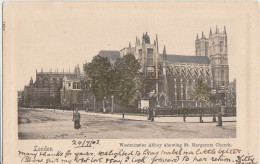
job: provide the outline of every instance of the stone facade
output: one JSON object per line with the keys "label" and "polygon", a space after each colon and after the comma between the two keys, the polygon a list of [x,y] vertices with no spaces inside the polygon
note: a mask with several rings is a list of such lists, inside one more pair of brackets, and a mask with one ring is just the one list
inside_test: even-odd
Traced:
{"label": "stone facade", "polygon": [[140,39],[136,37],[135,47],[131,47],[131,44],[119,51],[120,55],[119,57],[117,51],[102,51],[101,57],[114,58],[119,58],[131,52],[141,64],[141,71],[143,72],[145,81],[145,87],[143,88],[145,93],[144,97],[154,90],[157,95],[158,106],[188,107],[191,106],[203,106],[209,104],[202,104],[190,99],[188,93],[192,91],[194,88],[196,80],[202,79],[204,83],[211,87],[213,89],[221,89],[228,93],[229,81],[228,49],[227,36],[225,26],[223,32],[219,32],[217,26],[215,34],[210,30],[208,39],[202,32],[201,38],[197,37],[195,41],[195,55],[193,56],[167,54],[165,45],[161,55],[158,49],[158,39],[157,35],[152,45],[151,42],[150,37],[147,32],[143,34],[142,38]]}
{"label": "stone facade", "polygon": [[60,89],[61,104],[64,106],[71,106],[77,104],[77,105],[82,104],[83,104],[83,91],[81,87],[81,79],[77,77],[73,78],[67,78],[67,76],[65,76],[63,80],[63,84],[61,90]]}
{"label": "stone facade", "polygon": [[[209,37],[206,37],[203,32],[201,38],[197,35],[195,42],[195,55],[191,56],[170,54],[166,53],[166,46],[164,46],[162,53],[159,53],[159,44],[157,35],[152,43],[147,31],[141,38],[137,37],[133,48],[129,42],[129,46],[124,48],[119,51],[105,50],[101,50],[97,55],[108,58],[112,65],[114,65],[118,59],[130,53],[139,61],[145,85],[139,89],[143,93],[142,98],[147,98],[150,92],[154,92],[157,96],[158,105],[162,107],[168,106],[177,107],[186,107],[203,106],[209,104],[202,104],[190,99],[189,94],[194,90],[195,82],[199,79],[216,91],[222,90],[221,94],[227,95],[221,101],[225,101],[224,105],[231,104],[229,105],[235,104],[235,86],[235,82],[229,83],[228,47],[226,28],[221,33],[216,26],[216,32],[214,34],[210,28]],[[25,86],[23,94],[23,105],[28,106],[47,105],[57,98],[60,104],[66,106],[70,106],[74,104],[82,104],[84,107],[84,101],[91,98],[83,93],[81,82],[85,73],[81,74],[80,71],[79,66],[76,66],[73,73],[55,72],[36,72],[36,80],[34,83],[32,78],[30,84]]]}
{"label": "stone facade", "polygon": [[62,88],[63,82],[64,77],[73,78],[79,78],[80,76],[80,70],[78,65],[73,72],[57,72],[59,71],[54,72],[50,71],[51,72],[42,72],[44,71],[39,72],[38,73],[36,69],[36,79],[35,83],[31,77],[31,79],[29,85],[24,86],[23,101],[23,106],[49,106],[56,105],[61,103],[60,98],[60,89]]}

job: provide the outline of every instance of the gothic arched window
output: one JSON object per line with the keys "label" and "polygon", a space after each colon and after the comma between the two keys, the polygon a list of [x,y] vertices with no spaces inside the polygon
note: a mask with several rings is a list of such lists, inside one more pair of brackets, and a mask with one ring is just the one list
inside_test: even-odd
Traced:
{"label": "gothic arched window", "polygon": [[142,59],[142,49],[140,49],[139,52],[139,59]]}
{"label": "gothic arched window", "polygon": [[213,40],[212,45],[213,53],[215,53],[215,42]]}
{"label": "gothic arched window", "polygon": [[46,87],[50,86],[49,85],[49,82],[47,78],[45,78],[43,82],[43,86]]}
{"label": "gothic arched window", "polygon": [[153,49],[148,48],[147,51],[147,65],[153,65]]}
{"label": "gothic arched window", "polygon": [[222,68],[221,73],[221,85],[224,86],[224,70]]}
{"label": "gothic arched window", "polygon": [[205,46],[205,56],[208,56],[209,47],[209,43],[206,43]]}
{"label": "gothic arched window", "polygon": [[222,40],[220,43],[220,52],[222,53],[223,52],[223,48],[224,44]]}

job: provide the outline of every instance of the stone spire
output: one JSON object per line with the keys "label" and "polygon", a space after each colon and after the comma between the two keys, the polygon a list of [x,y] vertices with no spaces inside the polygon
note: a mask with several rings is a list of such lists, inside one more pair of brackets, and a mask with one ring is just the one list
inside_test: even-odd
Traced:
{"label": "stone spire", "polygon": [[33,80],[31,76],[30,83],[31,86],[33,84]]}
{"label": "stone spire", "polygon": [[226,29],[224,25],[224,34],[226,34]]}
{"label": "stone spire", "polygon": [[209,38],[213,37],[212,36],[212,31],[210,27],[210,31]]}
{"label": "stone spire", "polygon": [[167,59],[166,52],[166,48],[164,44],[163,55],[163,61],[166,61]]}
{"label": "stone spire", "polygon": [[156,37],[157,49],[157,54],[158,52],[158,48],[159,46],[158,37],[156,33]]}
{"label": "stone spire", "polygon": [[198,33],[196,39],[196,40],[200,39],[198,37]]}
{"label": "stone spire", "polygon": [[218,34],[219,32],[217,25],[216,26],[216,30],[215,34]]}

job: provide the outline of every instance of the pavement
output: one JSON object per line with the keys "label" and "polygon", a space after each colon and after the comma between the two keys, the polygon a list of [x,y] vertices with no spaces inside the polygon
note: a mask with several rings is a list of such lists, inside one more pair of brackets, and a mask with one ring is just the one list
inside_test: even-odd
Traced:
{"label": "pavement", "polygon": [[[183,117],[155,117],[154,120],[154,122],[183,122]],[[94,115],[97,116],[107,117],[116,118],[122,118],[122,114],[118,114],[102,113],[91,113],[81,112],[82,114],[86,114],[94,116]],[[124,119],[132,120],[145,121],[149,121],[151,120],[147,120],[147,116],[129,115],[124,114]],[[196,123],[200,121],[200,118],[198,117],[186,117],[186,118],[185,122],[190,123]],[[225,122],[236,122],[236,117],[222,117],[222,121]],[[204,117],[202,118],[204,123],[208,123],[213,122],[213,118],[211,117]]]}
{"label": "pavement", "polygon": [[235,117],[223,117],[224,121],[222,126],[216,126],[216,124],[211,121],[212,117],[203,117],[203,120],[209,123],[199,123],[199,117],[187,117],[184,123],[182,117],[163,117],[155,118],[155,122],[148,121],[146,116],[125,115],[124,120],[120,114],[100,113],[91,113],[83,111],[80,111],[81,115],[81,129],[74,129],[74,123],[72,120],[72,111],[68,111],[48,109],[29,109],[19,108],[18,113],[18,133],[19,139],[78,139],[82,138],[95,139],[133,139],[176,138],[236,138],[236,126]]}
{"label": "pavement", "polygon": [[[122,114],[117,114],[119,113],[114,114],[108,113],[97,113],[91,112],[79,111],[80,114],[83,115],[97,116],[115,118],[122,118]],[[183,119],[183,117],[155,117],[154,120],[154,122],[184,122]],[[123,119],[130,120],[142,121],[146,121],[150,122],[150,120],[147,120],[147,116],[145,115],[142,116],[138,115],[133,115],[125,114]],[[196,123],[200,121],[200,118],[198,117],[186,117],[185,123]],[[236,122],[236,117],[234,116],[230,116],[232,117],[222,117],[222,121],[225,122]],[[211,117],[203,117],[202,119],[204,123],[211,123],[213,122],[213,118]],[[72,111],[55,110],[57,113],[58,112],[67,112],[72,113]],[[55,109],[45,109],[44,110],[53,111]],[[34,109],[37,110],[43,110],[43,109]],[[216,118],[217,120],[217,115]]]}

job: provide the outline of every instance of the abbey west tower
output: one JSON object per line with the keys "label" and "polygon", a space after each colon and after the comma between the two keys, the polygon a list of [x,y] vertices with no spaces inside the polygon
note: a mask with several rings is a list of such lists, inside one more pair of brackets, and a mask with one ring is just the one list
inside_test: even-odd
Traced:
{"label": "abbey west tower", "polygon": [[195,43],[195,52],[196,56],[207,56],[210,60],[211,69],[212,73],[213,81],[212,87],[217,88],[215,87],[224,86],[227,88],[229,84],[229,75],[228,56],[228,52],[227,35],[225,27],[223,32],[219,32],[218,27],[216,27],[216,32],[215,30],[214,34],[210,28],[209,38],[206,38],[202,31],[202,36],[200,39],[197,34],[197,37]]}
{"label": "abbey west tower", "polygon": [[135,47],[132,47],[130,43],[129,42],[129,46],[120,50],[120,57],[122,57],[127,54],[130,53],[134,55],[141,65],[141,70],[145,78],[145,85],[142,89],[142,92],[146,94],[143,96],[147,96],[150,92],[155,91],[158,95],[159,89],[159,71],[158,67],[159,63],[158,42],[158,38],[156,34],[156,41],[155,39],[153,43],[151,43],[150,38],[147,32],[143,34],[141,41],[137,36],[136,38]]}
{"label": "abbey west tower", "polygon": [[150,38],[146,31],[146,33],[144,35],[143,33],[142,42],[140,45],[140,38],[139,40],[136,36],[135,51],[135,56],[141,64],[142,72],[143,72],[146,79],[145,93],[147,93],[152,91],[154,90],[157,95],[159,91],[158,86],[159,75],[158,68],[158,38],[156,34],[156,39],[152,45],[150,42]]}

